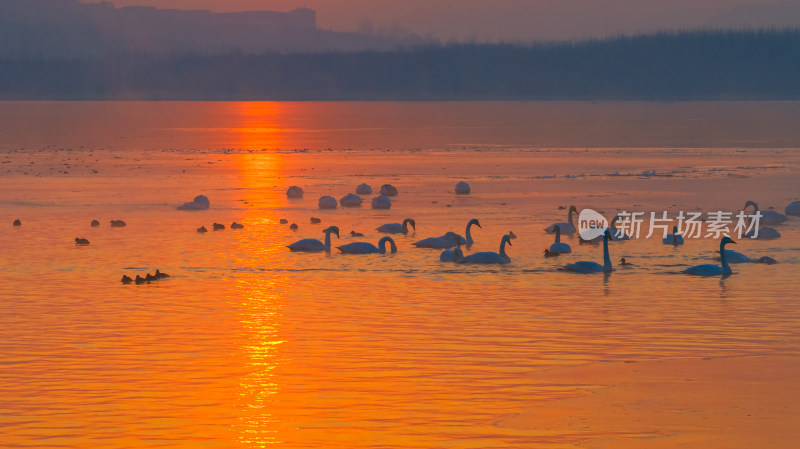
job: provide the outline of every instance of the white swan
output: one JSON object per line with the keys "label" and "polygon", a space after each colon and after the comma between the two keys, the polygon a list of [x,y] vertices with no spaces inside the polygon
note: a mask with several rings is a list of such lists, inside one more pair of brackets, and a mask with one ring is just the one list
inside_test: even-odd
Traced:
{"label": "white swan", "polygon": [[603,259],[604,261],[603,265],[592,261],[581,261],[574,263],[565,265],[563,268],[564,270],[582,274],[600,273],[601,272],[609,273],[613,271],[613,266],[611,262],[608,245],[608,243],[610,236],[610,231],[606,230],[604,234],[603,244],[604,254]]}
{"label": "white swan", "polygon": [[758,229],[757,237],[755,231],[750,231],[744,234],[744,237],[749,238],[755,240],[772,240],[776,239],[781,238],[781,234],[773,228],[768,227],[764,227]]}
{"label": "white swan", "polygon": [[450,234],[455,235],[458,239],[458,243],[462,245],[466,245],[468,246],[474,243],[473,239],[471,235],[471,229],[472,225],[476,225],[482,229],[478,219],[473,218],[467,223],[465,232],[466,238],[452,232],[448,232],[444,237]]}
{"label": "white swan", "polygon": [[489,252],[480,252],[469,255],[458,261],[458,263],[471,264],[505,264],[510,262],[510,259],[505,251],[505,244],[512,246],[510,237],[507,234],[502,236],[499,253]]}
{"label": "white swan", "polygon": [[708,276],[729,275],[733,273],[728,263],[725,249],[725,245],[729,243],[736,244],[730,237],[725,236],[720,241],[721,266],[714,264],[704,264],[691,267],[683,271],[685,274],[701,276]]}
{"label": "white swan", "polygon": [[300,240],[287,246],[292,252],[330,252],[331,244],[331,233],[335,233],[338,239],[339,237],[339,229],[335,226],[331,226],[322,231],[325,233],[325,241],[324,245],[319,239],[306,239]]}
{"label": "white swan", "polygon": [[469,194],[471,191],[469,184],[463,181],[460,182],[455,185],[455,193],[458,194]]}
{"label": "white swan", "polygon": [[759,224],[768,225],[776,225],[784,222],[789,218],[784,215],[772,210],[760,210],[758,204],[753,201],[747,201],[743,209],[743,211],[747,209],[748,206],[754,206],[754,214],[760,212],[761,216],[759,220]]}
{"label": "white swan", "polygon": [[609,225],[609,229],[611,230],[611,241],[621,241],[630,240],[631,236],[619,230],[616,226],[617,221],[622,218],[620,215],[616,215],[612,220]]}
{"label": "white swan", "polygon": [[570,206],[568,216],[568,223],[555,223],[545,228],[545,232],[550,233],[554,233],[554,229],[556,225],[560,226],[561,232],[563,234],[569,235],[574,234],[577,230],[574,224],[573,213],[578,213],[576,206]]}
{"label": "white swan", "polygon": [[379,232],[387,233],[392,234],[408,234],[408,225],[410,224],[415,231],[415,220],[410,218],[406,218],[402,223],[393,223],[385,224],[375,229]]}
{"label": "white swan", "polygon": [[571,253],[571,247],[567,244],[560,241],[560,225],[555,225],[554,229],[556,237],[555,238],[555,242],[551,245],[549,249],[549,253],[553,254]]}
{"label": "white swan", "polygon": [[336,209],[338,205],[336,199],[330,196],[322,196],[318,201],[318,209]]}
{"label": "white swan", "polygon": [[389,197],[384,195],[380,195],[372,199],[371,205],[372,209],[391,209],[391,201]]}
{"label": "white swan", "polygon": [[458,247],[452,250],[444,250],[440,255],[440,261],[445,262],[457,262],[464,258],[464,254],[460,247]]}
{"label": "white swan", "polygon": [[411,244],[419,248],[447,249],[459,245],[459,240],[460,236],[452,232],[447,232],[444,236],[427,238],[413,243]]}
{"label": "white swan", "polygon": [[391,253],[397,252],[397,247],[395,243],[391,238],[387,236],[380,239],[377,246],[367,242],[356,242],[337,247],[343,254],[370,254],[379,253],[384,254],[387,252],[386,247],[387,242],[391,245]]}
{"label": "white swan", "polygon": [[785,214],[788,215],[796,216],[800,216],[800,201],[795,201],[786,206],[785,210]]}
{"label": "white swan", "polygon": [[361,207],[363,200],[357,195],[352,193],[348,193],[348,194],[341,198],[339,202],[342,207]]}
{"label": "white swan", "polygon": [[356,193],[360,195],[368,195],[372,193],[372,189],[371,186],[365,183],[363,183],[356,187]]}
{"label": "white swan", "polygon": [[672,234],[668,234],[662,239],[662,243],[666,245],[671,245],[676,246],[684,244],[684,240],[683,236],[677,233],[677,226],[673,226]]}

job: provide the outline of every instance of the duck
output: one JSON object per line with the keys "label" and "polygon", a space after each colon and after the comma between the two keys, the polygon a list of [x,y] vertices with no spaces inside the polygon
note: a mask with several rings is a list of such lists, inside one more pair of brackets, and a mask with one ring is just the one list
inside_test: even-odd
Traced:
{"label": "duck", "polygon": [[506,244],[512,246],[510,237],[506,234],[502,236],[499,251],[498,253],[490,252],[480,252],[471,254],[458,261],[458,263],[467,264],[506,264],[510,262],[510,257],[506,254],[505,249]]}
{"label": "duck", "polygon": [[759,219],[759,225],[777,225],[784,222],[789,219],[784,215],[772,210],[760,210],[758,205],[755,201],[748,200],[744,206],[743,211],[745,211],[749,206],[753,206],[754,210],[754,215],[760,212],[761,216]]}
{"label": "duck", "polygon": [[353,230],[352,229],[350,233],[351,237],[364,237],[364,234],[362,233],[357,232]]}
{"label": "duck", "polygon": [[684,240],[683,236],[677,233],[678,229],[678,226],[673,226],[672,234],[668,234],[662,239],[662,243],[666,245],[670,245],[677,246],[684,244]]}
{"label": "duck", "polygon": [[310,223],[313,224],[319,224],[323,221],[319,218],[315,217],[311,217],[310,219]]}
{"label": "duck", "polygon": [[230,226],[231,229],[243,229],[244,227],[243,225],[236,222],[233,222]]}
{"label": "duck", "polygon": [[98,227],[100,226],[100,222],[97,220],[95,219],[91,221],[90,226],[93,227]]}
{"label": "duck", "polygon": [[577,229],[574,224],[573,213],[577,214],[578,213],[577,209],[574,205],[569,207],[568,216],[568,223],[555,223],[545,228],[545,232],[551,234],[555,232],[554,229],[557,224],[559,226],[562,234],[570,235],[576,233]]}
{"label": "duck", "polygon": [[167,274],[159,271],[161,270],[157,269],[154,277],[157,279],[161,279],[169,277],[171,277]]}
{"label": "duck", "polygon": [[158,279],[156,276],[152,275],[149,273],[147,273],[145,277],[145,281],[148,282],[154,281]]}
{"label": "duck", "polygon": [[76,236],[75,240],[75,244],[78,245],[85,246],[90,244],[89,240],[84,238],[77,238]]}
{"label": "duck", "polygon": [[111,227],[125,227],[126,225],[126,223],[122,220],[111,220],[110,223]]}
{"label": "duck", "polygon": [[202,226],[198,228],[197,227],[197,232],[200,233],[205,233],[209,231],[204,227],[206,226]]}
{"label": "duck", "polygon": [[[619,265],[624,266],[634,266],[634,264],[626,261],[626,258],[622,257],[624,258],[621,258],[620,263]],[[613,233],[612,234],[613,236]]]}
{"label": "duck", "polygon": [[291,231],[296,231],[300,228],[299,227],[296,223],[292,223],[289,227]]}
{"label": "duck", "polygon": [[714,264],[704,264],[691,267],[686,269],[682,273],[690,275],[703,276],[708,276],[729,275],[733,273],[728,263],[726,255],[725,246],[728,244],[737,244],[730,237],[726,236],[721,239],[719,252],[721,256],[721,266]]}
{"label": "duck", "polygon": [[372,254],[376,253],[385,254],[387,251],[386,247],[387,243],[391,245],[391,253],[397,253],[397,246],[391,237],[386,236],[380,239],[377,246],[367,242],[355,242],[337,247],[343,254]]}
{"label": "duck", "polygon": [[123,275],[121,281],[124,284],[129,284],[135,281],[130,277],[126,275]]}
{"label": "duck", "polygon": [[565,265],[562,269],[566,271],[582,274],[601,273],[609,273],[613,271],[613,266],[610,257],[608,243],[611,233],[608,229],[603,233],[603,259],[604,263],[602,265],[592,261],[581,261]]}
{"label": "duck", "polygon": [[14,219],[13,226],[17,227],[21,226],[21,221],[20,219],[16,219],[15,221]]}
{"label": "duck", "polygon": [[282,224],[288,224],[288,220],[284,218],[280,218],[282,219],[279,219],[279,223]]}
{"label": "duck", "polygon": [[331,226],[322,231],[325,233],[325,241],[324,243],[317,239],[303,239],[286,246],[293,252],[330,252],[331,248],[331,234],[336,234],[336,237],[339,238],[339,228],[335,226]]}
{"label": "duck", "polygon": [[375,229],[379,232],[391,234],[408,234],[409,232],[408,225],[409,227],[409,223],[414,230],[416,230],[415,225],[415,220],[411,218],[407,218],[401,223],[391,223],[385,224]]}
{"label": "duck", "polygon": [[557,257],[561,254],[557,253],[551,253],[549,249],[545,249],[544,252],[544,257],[547,258],[553,257]]}
{"label": "duck", "polygon": [[212,227],[213,231],[223,230],[225,229],[225,225],[217,223],[213,223]]}
{"label": "duck", "polygon": [[137,274],[135,279],[134,281],[136,285],[142,284],[147,282],[146,279]]}
{"label": "duck", "polygon": [[571,248],[568,244],[560,242],[560,225],[555,225],[554,228],[555,235],[555,239],[554,243],[550,245],[549,252],[552,253],[560,254],[563,253],[571,253]]}

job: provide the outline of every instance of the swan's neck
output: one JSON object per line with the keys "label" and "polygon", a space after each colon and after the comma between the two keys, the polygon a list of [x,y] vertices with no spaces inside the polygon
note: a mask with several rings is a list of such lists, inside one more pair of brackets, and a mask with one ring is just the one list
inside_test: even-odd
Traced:
{"label": "swan's neck", "polygon": [[721,265],[723,270],[723,274],[731,274],[732,270],[728,263],[726,259],[725,248],[725,244],[724,242],[720,244],[720,249]]}
{"label": "swan's neck", "polygon": [[378,245],[379,247],[379,252],[383,254],[387,253],[386,245],[387,247],[387,243],[391,243],[391,252],[394,253],[397,251],[397,248],[393,240],[392,241],[389,237],[385,237],[380,240]]}
{"label": "swan's neck", "polygon": [[473,240],[471,236],[471,227],[474,223],[470,221],[467,226],[465,231],[466,241],[467,244],[472,244]]}
{"label": "swan's neck", "polygon": [[571,227],[574,228],[575,226],[574,227],[573,210],[575,209],[570,208],[568,216],[568,221]]}
{"label": "swan's neck", "polygon": [[615,216],[612,220],[609,225],[609,229],[614,230],[612,231],[617,231],[616,225],[617,219],[618,221],[619,216]]}
{"label": "swan's neck", "polygon": [[402,224],[402,233],[404,234],[408,234],[408,221],[404,221]]}
{"label": "swan's neck", "polygon": [[604,236],[604,271],[609,272],[613,270],[613,266],[611,262],[609,251],[608,240],[609,240],[607,236]]}
{"label": "swan's neck", "polygon": [[555,239],[555,243],[561,243],[560,240],[560,228],[557,228],[555,231],[556,235]]}
{"label": "swan's neck", "polygon": [[326,232],[325,240],[325,244],[324,244],[326,253],[327,252],[330,252],[331,246],[331,232]]}
{"label": "swan's neck", "polygon": [[505,250],[506,242],[507,244],[507,239],[503,238],[500,245],[499,252],[500,256],[504,257],[505,259],[507,256]]}

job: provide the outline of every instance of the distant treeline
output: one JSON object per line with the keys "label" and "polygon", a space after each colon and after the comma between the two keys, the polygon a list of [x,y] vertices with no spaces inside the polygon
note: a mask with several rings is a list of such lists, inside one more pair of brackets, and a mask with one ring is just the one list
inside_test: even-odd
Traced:
{"label": "distant treeline", "polygon": [[154,99],[213,100],[469,100],[480,99],[574,99],[591,100],[620,99],[671,100],[728,99],[800,100],[800,30],[776,30],[772,31],[709,31],[670,33],[587,41],[524,45],[498,44],[456,44],[431,46],[388,52],[293,54],[161,55],[127,54],[99,58],[54,60],[23,57],[0,60],[0,97],[7,99]]}

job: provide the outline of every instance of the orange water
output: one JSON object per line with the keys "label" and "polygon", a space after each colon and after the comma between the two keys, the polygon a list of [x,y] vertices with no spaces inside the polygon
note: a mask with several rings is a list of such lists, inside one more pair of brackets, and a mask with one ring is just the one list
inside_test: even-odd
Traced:
{"label": "orange water", "polygon": [[[767,242],[741,241],[736,249],[751,256],[771,255],[779,265],[739,264],[730,278],[696,278],[675,274],[689,265],[711,262],[716,241],[695,239],[676,249],[653,239],[610,244],[613,262],[623,255],[637,265],[606,275],[570,275],[556,269],[572,260],[602,261],[602,248],[567,239],[575,254],[544,260],[540,252],[553,241],[541,228],[566,218],[559,205],[614,211],[738,210],[749,198],[779,210],[800,197],[800,105],[795,103],[621,104],[548,103],[3,103],[0,108],[0,217],[0,435],[3,447],[343,447],[426,448],[571,447],[579,436],[516,430],[497,424],[503,417],[572,393],[581,386],[532,379],[532,372],[559,365],[763,354],[800,354],[800,304],[797,292],[800,256],[800,217],[778,227],[784,238]],[[471,267],[438,262],[438,251],[415,249],[409,243],[450,230],[461,233],[469,218],[481,219],[471,251],[496,251],[501,236],[512,229],[518,237],[507,250],[513,262],[503,267]],[[416,235],[395,237],[400,251],[393,255],[293,254],[284,246],[305,237],[322,238],[321,228],[334,224],[343,231],[334,244],[379,240],[374,227],[408,217],[416,218]],[[319,195],[345,196],[361,183],[392,183],[401,191],[388,212],[364,208],[318,211]],[[144,274],[159,268],[172,277],[147,285],[120,285],[121,274]],[[200,193],[212,199],[209,212],[179,212],[174,207]],[[194,228],[236,220],[246,228],[198,234]],[[452,187],[461,179],[471,182],[473,194],[455,197]],[[284,193],[291,184],[305,188],[305,200],[287,200]],[[297,233],[278,223],[281,217],[300,224]],[[125,219],[126,228],[109,228],[110,219]],[[75,247],[74,237],[89,238],[89,247]],[[350,229],[365,233],[364,239],[349,238]],[[664,176],[640,176],[647,169]]]}

